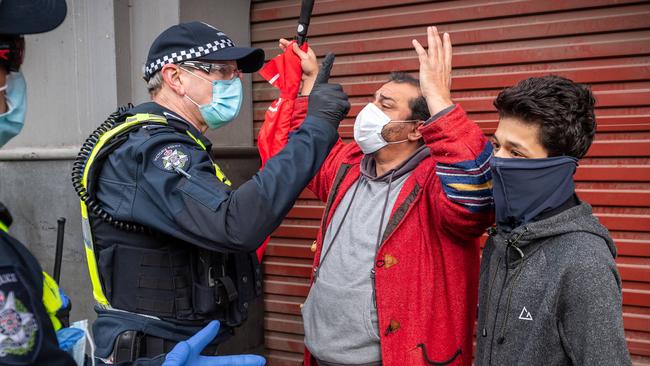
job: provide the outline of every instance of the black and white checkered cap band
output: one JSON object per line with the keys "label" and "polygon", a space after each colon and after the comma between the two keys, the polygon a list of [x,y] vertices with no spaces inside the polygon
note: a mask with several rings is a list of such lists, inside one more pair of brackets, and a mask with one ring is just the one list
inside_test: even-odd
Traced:
{"label": "black and white checkered cap band", "polygon": [[171,63],[176,63],[187,60],[201,57],[225,48],[235,47],[233,43],[230,39],[225,38],[225,39],[218,40],[207,44],[203,46],[194,47],[188,50],[183,50],[175,52],[157,59],[144,67],[144,77],[148,79],[152,75],[162,68],[165,65]]}

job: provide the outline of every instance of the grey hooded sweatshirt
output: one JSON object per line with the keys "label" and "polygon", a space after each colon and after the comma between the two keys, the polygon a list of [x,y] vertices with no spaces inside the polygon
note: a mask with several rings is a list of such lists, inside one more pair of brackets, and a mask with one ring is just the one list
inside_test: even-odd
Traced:
{"label": "grey hooded sweatshirt", "polygon": [[483,253],[481,266],[476,366],[498,365],[631,365],[623,329],[621,281],[615,264],[616,248],[607,231],[592,214],[591,205],[580,203],[553,216],[521,226],[508,233],[492,231]]}
{"label": "grey hooded sweatshirt", "polygon": [[325,235],[318,272],[302,309],[305,332],[305,345],[321,365],[373,365],[381,363],[381,348],[371,271],[375,263],[379,240],[387,225],[392,208],[401,189],[415,167],[430,154],[429,148],[424,144],[398,167],[378,177],[376,173],[375,160],[371,155],[365,155],[360,165],[361,176],[347,192],[334,213]]}

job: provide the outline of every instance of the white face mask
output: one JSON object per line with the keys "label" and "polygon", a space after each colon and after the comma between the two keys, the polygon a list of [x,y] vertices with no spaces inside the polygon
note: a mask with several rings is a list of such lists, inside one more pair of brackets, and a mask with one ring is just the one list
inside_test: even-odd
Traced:
{"label": "white face mask", "polygon": [[391,118],[373,103],[368,103],[357,115],[354,126],[354,138],[364,154],[371,154],[388,145],[401,143],[409,141],[408,139],[392,142],[387,142],[383,137],[381,133],[384,126],[391,122],[396,123],[408,123],[419,122],[416,120],[391,121]]}

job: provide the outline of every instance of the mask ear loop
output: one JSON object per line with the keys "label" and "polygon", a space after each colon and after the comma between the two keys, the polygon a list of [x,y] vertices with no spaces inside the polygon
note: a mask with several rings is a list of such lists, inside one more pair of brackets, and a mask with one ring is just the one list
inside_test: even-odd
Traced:
{"label": "mask ear loop", "polygon": [[[212,82],[196,74],[184,67],[180,66],[179,65],[179,69],[183,70],[196,77],[212,84]],[[198,108],[199,108],[202,106],[200,105],[190,97],[186,94],[183,96],[186,98],[191,102]]]}
{"label": "mask ear loop", "polygon": [[422,122],[421,120],[391,120],[387,123],[413,123]]}
{"label": "mask ear loop", "polygon": [[6,84],[0,87],[0,92],[1,92],[7,89],[8,87],[8,83],[6,83]]}
{"label": "mask ear loop", "polygon": [[386,141],[387,144],[390,145],[403,143],[409,141],[408,139],[404,139],[404,140],[395,141],[391,142]]}
{"label": "mask ear loop", "polygon": [[183,96],[186,98],[197,107],[200,108],[201,106],[190,97],[186,94]]}

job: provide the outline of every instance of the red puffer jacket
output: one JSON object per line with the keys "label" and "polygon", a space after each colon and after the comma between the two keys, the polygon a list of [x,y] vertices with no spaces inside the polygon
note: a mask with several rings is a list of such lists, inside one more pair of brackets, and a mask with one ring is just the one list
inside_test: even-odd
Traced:
{"label": "red puffer jacket", "polygon": [[[478,126],[470,120],[460,106],[456,106],[451,112],[421,128],[425,143],[430,149],[430,155],[415,168],[401,190],[392,211],[377,258],[376,269],[376,299],[379,321],[383,366],[454,365],[471,365],[473,327],[476,313],[479,270],[479,237],[493,221],[489,159],[491,155],[491,147]],[[357,144],[339,141],[308,188],[327,204],[316,243],[314,269],[319,265],[323,237],[334,212],[347,191],[360,176],[359,164],[363,156]],[[298,98],[292,124],[298,126],[306,114],[307,98]],[[306,348],[305,353],[305,366],[316,365]]]}

